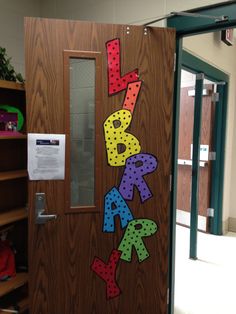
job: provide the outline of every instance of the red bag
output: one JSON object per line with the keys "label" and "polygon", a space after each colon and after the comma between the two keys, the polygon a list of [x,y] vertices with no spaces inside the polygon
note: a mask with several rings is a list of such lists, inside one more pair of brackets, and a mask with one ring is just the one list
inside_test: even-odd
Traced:
{"label": "red bag", "polygon": [[16,274],[15,262],[15,258],[14,253],[10,245],[9,241],[5,240],[4,241],[0,240],[0,280],[2,280],[8,277],[14,277]]}

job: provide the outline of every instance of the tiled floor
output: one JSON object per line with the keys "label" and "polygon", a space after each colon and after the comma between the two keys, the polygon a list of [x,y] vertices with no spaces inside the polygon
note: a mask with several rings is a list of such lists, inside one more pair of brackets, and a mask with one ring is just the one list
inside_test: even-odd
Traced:
{"label": "tiled floor", "polygon": [[202,233],[198,233],[198,260],[194,261],[188,258],[189,250],[189,229],[177,225],[176,240],[176,270],[175,303],[175,314],[236,314],[236,233],[229,233],[224,236],[215,236]]}

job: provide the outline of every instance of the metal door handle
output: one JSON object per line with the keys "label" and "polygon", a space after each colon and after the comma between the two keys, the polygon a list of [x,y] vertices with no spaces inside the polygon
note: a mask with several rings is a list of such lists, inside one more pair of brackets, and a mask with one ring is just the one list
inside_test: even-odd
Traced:
{"label": "metal door handle", "polygon": [[54,220],[57,218],[57,215],[52,214],[48,215],[44,214],[45,210],[45,193],[36,193],[35,196],[35,223],[38,224],[44,224],[49,221]]}

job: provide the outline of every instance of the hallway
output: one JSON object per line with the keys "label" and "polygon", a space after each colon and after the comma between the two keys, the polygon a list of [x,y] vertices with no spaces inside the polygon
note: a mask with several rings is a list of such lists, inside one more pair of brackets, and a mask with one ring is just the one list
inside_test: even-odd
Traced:
{"label": "hallway", "polygon": [[236,298],[235,294],[236,274],[235,268],[236,264],[236,233],[229,232],[224,236],[217,236],[205,234],[201,232],[198,233],[198,261],[188,259],[189,249],[189,229],[177,225],[176,238],[176,279],[175,294],[175,314],[236,314]]}

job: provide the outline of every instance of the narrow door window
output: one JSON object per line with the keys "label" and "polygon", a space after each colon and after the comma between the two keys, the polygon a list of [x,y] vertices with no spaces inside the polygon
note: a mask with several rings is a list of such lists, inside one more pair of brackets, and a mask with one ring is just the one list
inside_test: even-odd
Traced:
{"label": "narrow door window", "polygon": [[95,59],[70,58],[70,156],[71,198],[71,206],[94,206],[94,172],[95,150]]}
{"label": "narrow door window", "polygon": [[72,51],[64,51],[64,77],[66,116],[67,149],[66,152],[66,165],[67,201],[66,210],[71,212],[84,211],[97,211],[99,207],[99,188],[98,183],[100,175],[99,172],[101,168],[99,151],[100,147],[99,140],[100,136],[98,135],[99,131],[98,127],[100,122],[99,117],[100,116],[97,103],[100,101],[100,58],[100,53]]}

